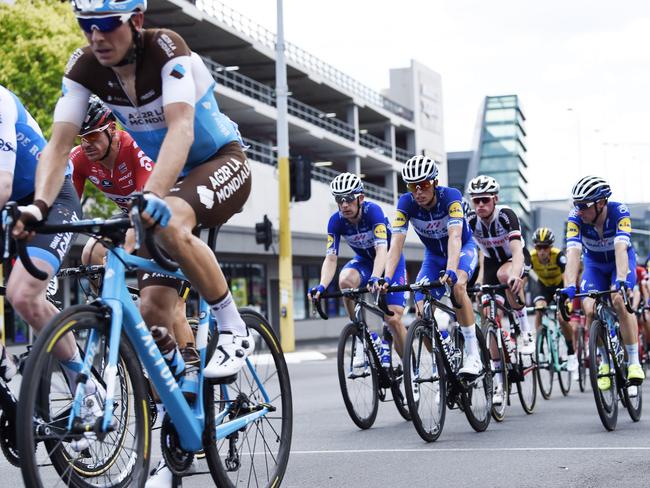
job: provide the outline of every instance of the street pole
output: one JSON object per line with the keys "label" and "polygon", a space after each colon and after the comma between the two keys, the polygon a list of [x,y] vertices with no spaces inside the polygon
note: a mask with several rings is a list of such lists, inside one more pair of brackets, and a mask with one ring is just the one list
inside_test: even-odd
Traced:
{"label": "street pole", "polygon": [[277,0],[277,30],[276,53],[276,92],[277,114],[277,142],[279,185],[279,246],[280,250],[279,259],[279,278],[280,328],[281,344],[284,351],[289,352],[295,350],[295,336],[293,314],[293,296],[292,249],[290,224],[289,151],[287,111],[287,103],[288,91],[286,69],[283,23],[283,0]]}

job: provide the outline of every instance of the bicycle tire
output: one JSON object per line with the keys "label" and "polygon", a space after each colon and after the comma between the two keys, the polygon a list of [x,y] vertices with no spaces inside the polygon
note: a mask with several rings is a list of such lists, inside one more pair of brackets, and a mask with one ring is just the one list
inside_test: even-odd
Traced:
{"label": "bicycle tire", "polygon": [[629,394],[629,388],[622,388],[623,402],[626,408],[631,419],[635,422],[640,421],[642,414],[642,385],[636,386],[637,390],[636,396],[632,397]]}
{"label": "bicycle tire", "polygon": [[[229,399],[245,398],[241,405],[249,412],[248,406],[260,406],[266,403],[250,369],[246,366],[240,371],[234,383],[219,385],[204,380],[204,402],[206,419],[204,438],[204,455],[215,485],[226,488],[239,486],[242,479],[247,486],[276,487],[280,485],[286,471],[291,447],[293,420],[292,395],[289,373],[279,341],[265,317],[251,309],[240,309],[240,314],[255,339],[255,349],[248,359],[261,383],[263,383],[275,411],[261,417],[221,440],[216,439],[215,407],[226,408],[225,393]],[[236,448],[236,458],[240,463],[235,466],[235,459],[230,456],[229,449],[233,444]],[[208,353],[215,350],[218,337],[216,335],[210,342]],[[233,409],[225,421],[239,416],[239,410]],[[261,480],[251,478],[261,476]]]}
{"label": "bicycle tire", "polygon": [[[80,460],[81,453],[75,453],[69,446],[70,437],[66,436],[68,407],[59,407],[63,395],[71,396],[67,383],[52,351],[59,339],[69,333],[73,333],[78,342],[82,342],[88,331],[95,329],[99,334],[98,346],[94,364],[100,366],[106,363],[102,354],[108,347],[105,340],[110,321],[99,308],[88,304],[71,307],[56,315],[46,328],[42,330],[30,354],[25,370],[21,387],[17,421],[17,428],[24,434],[19,436],[18,447],[21,454],[21,469],[26,486],[34,487],[51,486],[51,480],[54,474],[69,486],[84,488],[97,487],[93,479],[99,477],[107,482],[102,485],[118,488],[130,486],[144,486],[148,475],[150,436],[148,397],[140,363],[125,334],[120,341],[119,356],[122,374],[119,366],[116,376],[122,396],[115,398],[115,412],[123,412],[117,426],[125,426],[125,430],[110,432],[101,440],[92,440],[92,447],[83,451],[84,456],[102,451],[105,444],[120,448],[104,457],[99,463]],[[51,428],[42,439],[35,435],[34,421],[37,417]],[[41,450],[38,445],[42,441],[55,473],[37,459]],[[134,439],[132,445],[125,448],[126,438],[125,432],[133,422],[135,426],[130,433]],[[58,411],[50,412],[49,402],[52,397]],[[128,459],[117,458],[121,451],[128,452]],[[86,347],[77,345],[84,352]]]}
{"label": "bicycle tire", "polygon": [[558,383],[563,396],[568,396],[573,378],[573,374],[567,370],[568,358],[568,347],[564,334],[560,333],[555,336],[556,344],[556,350],[558,354],[558,362],[560,366],[560,370],[558,373]]}
{"label": "bicycle tire", "polygon": [[[341,331],[337,351],[337,367],[340,389],[346,410],[356,426],[363,430],[369,429],[375,422],[378,410],[379,398],[378,375],[377,371],[380,366],[374,361],[374,357],[369,349],[372,345],[367,338],[363,338],[363,329],[358,325],[350,323]],[[364,365],[359,367],[353,367],[355,348],[364,347],[363,355],[365,359]]]}
{"label": "bicycle tire", "polygon": [[[410,421],[411,417],[405,392],[405,388],[403,360],[396,352],[392,336],[389,341],[391,364],[389,374],[392,379],[391,390],[394,402],[399,413],[404,420]],[[415,361],[411,358],[411,365]]]}
{"label": "bicycle tire", "polygon": [[412,422],[418,434],[425,442],[435,442],[442,433],[446,416],[446,376],[445,367],[438,347],[433,347],[432,337],[433,325],[422,319],[417,319],[409,328],[407,335],[404,356],[414,358],[414,368],[405,368],[404,375],[405,392]]}
{"label": "bicycle tire", "polygon": [[581,392],[585,392],[586,388],[587,374],[585,342],[584,339],[584,332],[580,326],[578,329],[578,336],[577,347],[576,351],[578,362],[578,380],[579,388]]}
{"label": "bicycle tire", "polygon": [[[492,375],[487,372],[491,372],[490,360],[490,356],[486,346],[484,335],[480,327],[476,327],[476,335],[484,373],[481,381],[473,382],[468,391],[462,394],[462,399],[464,412],[469,423],[476,432],[482,432],[486,430],[489,425],[491,419],[492,397]],[[459,333],[461,338],[463,333]]]}
{"label": "bicycle tire", "polygon": [[546,400],[550,399],[553,388],[554,365],[552,349],[548,339],[547,329],[543,328],[537,333],[536,346],[536,359],[538,371],[538,380],[540,392],[543,398]]}
{"label": "bicycle tire", "polygon": [[608,332],[606,326],[598,320],[594,320],[591,325],[589,330],[590,380],[594,396],[596,407],[601,421],[606,430],[612,431],[616,428],[618,411],[617,379],[613,371],[610,371],[611,385],[609,390],[600,390],[598,386],[598,368],[599,366],[597,345],[600,338],[604,350],[608,357],[600,360],[610,362],[611,351],[609,350],[607,338]]}
{"label": "bicycle tire", "polygon": [[517,386],[518,395],[523,409],[526,414],[533,414],[536,403],[538,380],[538,372],[536,363],[531,355],[517,353],[518,361],[516,366],[519,371]]}
{"label": "bicycle tire", "polygon": [[[502,422],[505,418],[505,413],[508,401],[508,390],[509,392],[508,378],[505,354],[503,347],[499,347],[498,334],[500,333],[496,325],[490,321],[484,328],[486,331],[486,346],[490,355],[491,361],[490,365],[491,367],[493,388],[496,383],[496,378],[501,376],[502,391],[503,393],[500,405],[495,405],[493,400],[491,411],[492,418],[498,422]],[[500,369],[495,369],[494,361],[500,361],[501,365]],[[492,348],[496,348],[496,358],[492,352]]]}

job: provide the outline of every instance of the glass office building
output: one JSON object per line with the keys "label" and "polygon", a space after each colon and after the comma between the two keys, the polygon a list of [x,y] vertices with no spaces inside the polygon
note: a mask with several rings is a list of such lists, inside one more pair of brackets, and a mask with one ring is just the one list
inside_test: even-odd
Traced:
{"label": "glass office building", "polygon": [[475,163],[468,172],[468,179],[479,174],[490,175],[498,181],[501,187],[500,194],[500,203],[511,207],[519,217],[522,225],[522,229],[525,235],[530,235],[531,227],[530,206],[528,194],[528,181],[527,177],[525,117],[521,108],[517,95],[486,97],[484,101],[480,131]]}

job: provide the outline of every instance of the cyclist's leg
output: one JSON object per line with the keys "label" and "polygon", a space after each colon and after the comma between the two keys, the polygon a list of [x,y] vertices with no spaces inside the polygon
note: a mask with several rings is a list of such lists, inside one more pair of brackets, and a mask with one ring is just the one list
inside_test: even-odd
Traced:
{"label": "cyclist's leg", "polygon": [[541,309],[535,311],[535,327],[536,331],[539,331],[541,327],[541,322],[544,311],[548,303],[544,291],[544,287],[539,281],[535,279],[531,279],[529,282],[529,287],[531,294],[533,297],[533,303],[536,308]]}
{"label": "cyclist's leg", "polygon": [[[407,334],[406,329],[402,322],[402,318],[406,301],[406,292],[401,293],[389,293],[386,297],[386,302],[389,309],[393,312],[393,316],[385,316],[384,319],[390,330],[393,337],[395,349],[401,358],[403,353]],[[394,283],[401,285],[406,284],[405,257],[402,255],[394,274]]]}
{"label": "cyclist's leg", "polygon": [[476,332],[475,317],[471,301],[467,293],[467,284],[469,277],[473,274],[478,263],[478,255],[476,244],[471,240],[462,246],[457,271],[458,280],[453,290],[454,296],[460,307],[456,314],[464,339],[464,348],[466,353],[463,359],[463,366],[458,373],[478,374],[482,368],[479,347]]}
{"label": "cyclist's leg", "polygon": [[[515,297],[509,289],[506,290],[506,296],[519,321],[525,344],[530,344],[532,341],[531,331],[532,331],[525,308],[525,297],[524,293],[525,287],[525,282],[524,285],[519,293],[518,298],[522,305],[515,300]],[[499,282],[505,284],[511,274],[512,264],[512,260],[509,260],[500,267],[497,273],[497,275]],[[522,271],[522,278],[525,279],[530,265],[530,256],[524,248],[524,267]]]}
{"label": "cyclist's leg", "polygon": [[[355,257],[344,265],[339,275],[339,289],[350,288],[357,288],[366,285],[371,276],[372,268],[372,262]],[[344,304],[351,320],[354,320],[354,301],[344,297]]]}

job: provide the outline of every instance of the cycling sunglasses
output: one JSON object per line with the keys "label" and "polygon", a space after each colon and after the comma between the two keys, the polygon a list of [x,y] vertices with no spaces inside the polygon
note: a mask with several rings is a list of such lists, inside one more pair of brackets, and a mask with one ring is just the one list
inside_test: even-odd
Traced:
{"label": "cycling sunglasses", "polygon": [[349,194],[345,195],[336,195],[335,197],[335,201],[339,204],[346,203],[350,203],[357,199],[357,195],[353,194]]}
{"label": "cycling sunglasses", "polygon": [[418,189],[422,191],[426,191],[434,186],[434,184],[433,180],[425,180],[420,182],[414,183],[407,183],[406,187],[410,192],[415,193],[416,193]]}
{"label": "cycling sunglasses", "polygon": [[486,196],[484,197],[474,197],[473,196],[472,201],[475,205],[482,204],[487,204],[493,200],[493,196]]}
{"label": "cycling sunglasses", "polygon": [[579,210],[583,211],[595,205],[596,202],[573,202],[576,209]]}
{"label": "cycling sunglasses", "polygon": [[546,250],[550,249],[551,246],[549,245],[536,245],[534,246],[536,250]]}
{"label": "cycling sunglasses", "polygon": [[101,137],[104,131],[110,127],[110,123],[105,125],[84,134],[79,136],[81,141],[90,144],[97,142]]}
{"label": "cycling sunglasses", "polygon": [[134,13],[126,13],[124,14],[107,16],[89,17],[77,17],[78,23],[84,32],[91,34],[94,29],[104,33],[113,31],[129,20]]}

